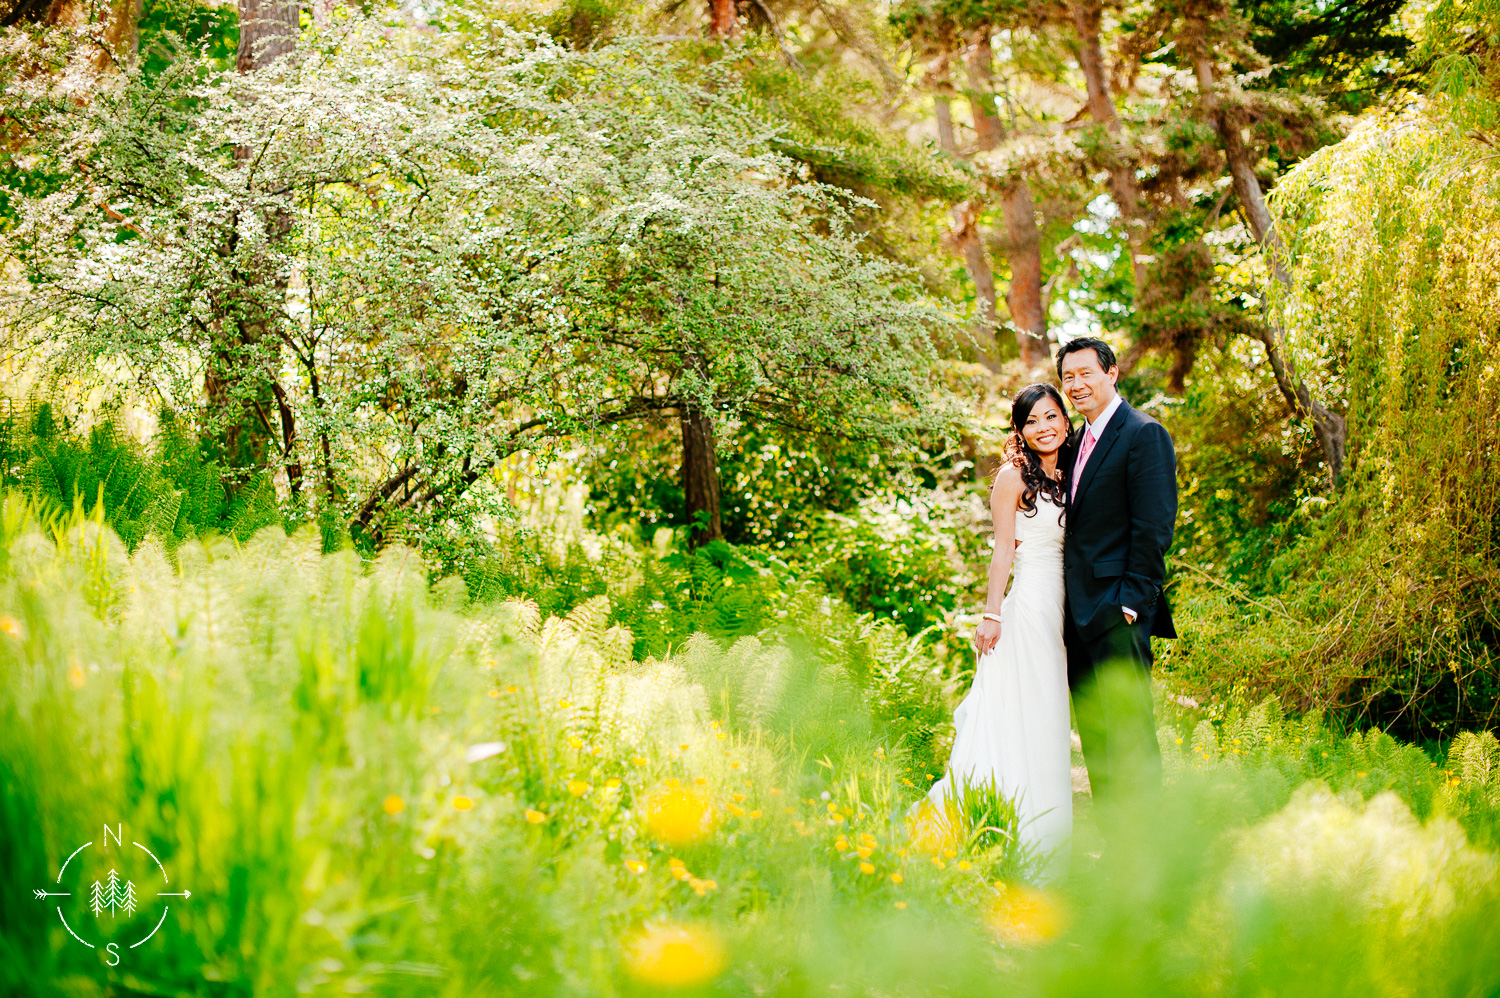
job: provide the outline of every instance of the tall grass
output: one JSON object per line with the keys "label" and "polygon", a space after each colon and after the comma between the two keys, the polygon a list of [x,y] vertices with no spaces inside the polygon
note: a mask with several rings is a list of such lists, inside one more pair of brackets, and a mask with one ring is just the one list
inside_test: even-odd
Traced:
{"label": "tall grass", "polygon": [[[453,580],[430,584],[426,564],[405,548],[363,562],[352,550],[324,553],[316,528],[179,544],[173,559],[151,538],[129,551],[108,528],[80,511],[42,517],[13,497],[0,514],[0,892],[0,994],[660,994],[663,990],[769,994],[1099,993],[1482,994],[1500,984],[1495,857],[1469,843],[1454,816],[1494,815],[1495,746],[1476,736],[1442,766],[1383,736],[1348,739],[1254,706],[1180,717],[1163,730],[1170,780],[1161,804],[1096,858],[1080,852],[1071,884],[1047,894],[1025,886],[1031,869],[985,806],[967,836],[908,822],[908,805],[922,793],[900,727],[870,703],[879,678],[834,656],[816,635],[822,606],[790,604],[777,626],[735,638],[696,637],[642,658],[608,595],[550,615],[523,598],[473,603]],[[74,940],[30,891],[49,884],[70,852],[114,820],[157,855],[193,898],[174,905],[157,935],[114,965]],[[125,940],[138,925],[84,914],[97,931]],[[70,871],[62,887],[81,891],[88,877]]]}

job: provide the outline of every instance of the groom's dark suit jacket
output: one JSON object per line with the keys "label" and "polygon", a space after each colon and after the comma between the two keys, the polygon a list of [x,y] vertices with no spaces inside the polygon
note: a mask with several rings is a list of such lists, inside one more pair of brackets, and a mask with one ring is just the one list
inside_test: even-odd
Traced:
{"label": "groom's dark suit jacket", "polygon": [[[1154,637],[1177,637],[1163,588],[1165,577],[1164,556],[1172,540],[1177,506],[1175,453],[1170,436],[1162,425],[1122,400],[1085,464],[1066,514],[1064,569],[1067,611],[1078,634],[1086,641],[1097,641],[1111,626],[1124,621],[1121,607],[1130,607]],[[1065,467],[1070,473],[1087,424],[1070,438]]]}

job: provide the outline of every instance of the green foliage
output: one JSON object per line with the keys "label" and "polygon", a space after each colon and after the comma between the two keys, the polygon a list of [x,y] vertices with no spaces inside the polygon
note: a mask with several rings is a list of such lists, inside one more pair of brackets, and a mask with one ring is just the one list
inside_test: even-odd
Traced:
{"label": "green foliage", "polygon": [[[1185,536],[1224,578],[1184,577],[1177,589],[1187,625],[1170,662],[1198,692],[1235,686],[1280,693],[1300,709],[1330,709],[1419,738],[1449,738],[1465,726],[1492,727],[1500,713],[1500,591],[1493,571],[1500,511],[1492,413],[1500,403],[1492,362],[1498,311],[1492,274],[1500,195],[1485,146],[1452,126],[1462,109],[1436,98],[1394,117],[1370,120],[1349,140],[1314,156],[1277,188],[1279,209],[1296,224],[1295,287],[1276,302],[1301,372],[1349,412],[1350,466],[1336,496],[1316,495],[1290,475],[1268,476],[1213,442],[1220,431],[1200,429],[1183,467],[1196,477],[1186,490],[1196,517]],[[1250,431],[1248,451],[1305,463],[1306,443],[1261,421],[1244,392],[1221,388],[1201,396],[1213,420]],[[1235,576],[1251,584],[1248,592],[1236,590]]]}

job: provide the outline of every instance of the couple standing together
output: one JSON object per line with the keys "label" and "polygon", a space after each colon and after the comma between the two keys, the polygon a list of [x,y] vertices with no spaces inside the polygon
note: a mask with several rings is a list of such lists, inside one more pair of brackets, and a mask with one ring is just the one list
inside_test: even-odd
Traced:
{"label": "couple standing together", "polygon": [[1177,507],[1175,456],[1170,436],[1159,423],[1131,407],[1116,391],[1118,368],[1112,348],[1096,338],[1078,338],[1064,344],[1056,360],[1063,391],[1086,422],[1073,433],[1061,394],[1050,384],[1028,385],[1013,400],[1011,437],[990,497],[995,535],[986,611],[974,637],[980,655],[972,687],[955,712],[955,741],[947,773],[928,793],[940,810],[955,781],[996,788],[1017,808],[1021,842],[1045,858],[1048,880],[1066,875],[1072,820],[1070,693],[1100,824],[1107,828],[1122,804],[1140,800],[1161,784],[1150,683],[1151,636],[1176,637],[1162,585]]}

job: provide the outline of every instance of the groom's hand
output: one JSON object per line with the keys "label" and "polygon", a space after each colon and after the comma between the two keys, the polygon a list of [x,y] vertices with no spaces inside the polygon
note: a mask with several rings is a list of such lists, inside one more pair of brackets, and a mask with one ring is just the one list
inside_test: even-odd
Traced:
{"label": "groom's hand", "polygon": [[1136,621],[1138,616],[1134,611],[1127,607],[1122,607],[1122,611],[1126,619],[1128,625],[1133,625]]}
{"label": "groom's hand", "polygon": [[974,637],[974,642],[979,655],[983,656],[993,649],[997,643],[1001,633],[1001,626],[999,622],[984,618],[976,629]]}

